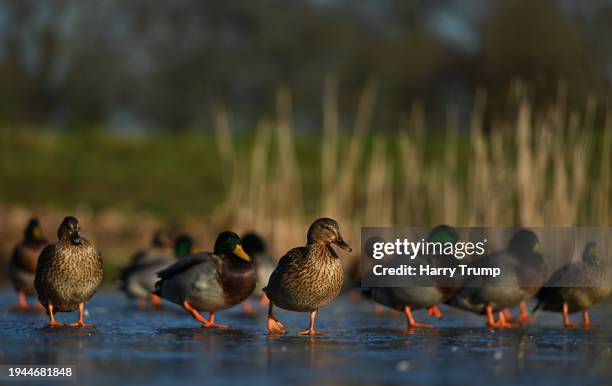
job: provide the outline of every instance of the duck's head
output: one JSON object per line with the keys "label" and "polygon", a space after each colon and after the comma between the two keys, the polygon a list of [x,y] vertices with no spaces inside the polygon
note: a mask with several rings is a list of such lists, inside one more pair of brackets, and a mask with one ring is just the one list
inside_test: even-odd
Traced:
{"label": "duck's head", "polygon": [[187,234],[181,234],[175,239],[174,244],[174,251],[176,258],[179,258],[198,252],[200,248],[199,247],[191,236]]}
{"label": "duck's head", "polygon": [[589,265],[593,266],[598,265],[600,260],[598,250],[597,243],[594,241],[589,241],[586,245],[583,251],[582,258],[583,262]]}
{"label": "duck's head", "polygon": [[44,239],[44,237],[41,226],[38,219],[34,217],[29,220],[29,221],[24,233],[25,240],[30,241],[38,241]]}
{"label": "duck's head", "polygon": [[167,248],[171,246],[172,245],[172,241],[170,235],[168,231],[164,229],[158,229],[153,235],[151,242],[152,246],[156,248]]}
{"label": "duck's head", "polygon": [[511,253],[521,254],[522,255],[534,253],[541,255],[542,254],[538,237],[533,231],[524,228],[520,229],[513,235],[508,244],[508,251]]}
{"label": "duck's head", "polygon": [[63,241],[68,240],[77,245],[83,244],[83,240],[80,236],[79,232],[80,228],[78,220],[72,216],[68,216],[64,218],[64,219],[58,229],[58,240]]}
{"label": "duck's head", "polygon": [[242,243],[239,237],[235,232],[225,231],[220,234],[215,241],[214,252],[215,255],[223,257],[232,257],[240,259],[250,263],[251,257],[245,252],[242,246]]}
{"label": "duck's head", "polygon": [[430,242],[447,243],[447,242],[454,243],[458,242],[460,237],[456,230],[452,227],[448,225],[438,225],[431,230],[426,241]]}
{"label": "duck's head", "polygon": [[334,244],[341,248],[350,252],[352,251],[351,247],[344,241],[340,233],[338,224],[335,220],[328,218],[321,218],[313,222],[308,231],[307,238],[308,244],[319,243],[330,244]]}
{"label": "duck's head", "polygon": [[266,243],[261,236],[254,232],[249,232],[244,234],[242,238],[242,244],[244,249],[246,253],[252,257],[266,253],[267,249]]}

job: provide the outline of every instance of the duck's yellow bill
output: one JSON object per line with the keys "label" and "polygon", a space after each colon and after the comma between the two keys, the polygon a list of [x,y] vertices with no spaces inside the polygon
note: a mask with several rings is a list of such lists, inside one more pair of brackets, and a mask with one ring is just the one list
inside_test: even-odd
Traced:
{"label": "duck's yellow bill", "polygon": [[533,252],[540,254],[542,254],[542,252],[541,248],[540,243],[536,243],[533,248]]}
{"label": "duck's yellow bill", "polygon": [[244,251],[241,244],[237,244],[234,249],[233,252],[236,256],[248,262],[251,261],[251,257]]}

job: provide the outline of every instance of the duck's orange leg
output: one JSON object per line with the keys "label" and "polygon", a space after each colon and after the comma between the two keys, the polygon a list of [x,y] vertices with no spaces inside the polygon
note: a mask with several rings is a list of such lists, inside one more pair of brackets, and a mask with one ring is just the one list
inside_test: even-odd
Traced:
{"label": "duck's orange leg", "polygon": [[79,318],[77,322],[73,323],[67,324],[68,326],[81,327],[89,327],[93,326],[93,324],[84,322],[84,303],[80,303],[79,306]]}
{"label": "duck's orange leg", "polygon": [[582,326],[584,329],[588,329],[589,328],[591,324],[590,321],[590,317],[588,311],[589,310],[583,310],[583,321]]}
{"label": "duck's orange leg", "polygon": [[267,321],[267,328],[269,333],[272,334],[282,334],[286,333],[286,330],[282,323],[279,322],[276,318],[273,312],[273,304],[271,301],[269,304],[268,318]]}
{"label": "duck's orange leg", "polygon": [[26,310],[28,307],[27,299],[25,291],[20,289],[19,291],[18,289],[18,300],[17,309],[22,310]]}
{"label": "duck's orange leg", "polygon": [[152,293],[151,292],[150,297],[151,302],[155,308],[161,308],[161,299],[159,296]]}
{"label": "duck's orange leg", "polygon": [[264,293],[263,293],[260,300],[259,305],[263,307],[263,306],[267,306],[269,304],[269,300],[266,294]]}
{"label": "duck's orange leg", "polygon": [[380,316],[383,315],[384,311],[384,307],[377,303],[374,303],[374,312],[376,316]]}
{"label": "duck's orange leg", "polygon": [[529,322],[530,319],[527,307],[527,303],[524,300],[520,302],[520,314],[519,318],[520,322],[525,323]]}
{"label": "duck's orange leg", "polygon": [[439,309],[436,305],[434,305],[426,309],[429,316],[440,319],[443,318],[443,315]]}
{"label": "duck's orange leg", "polygon": [[412,315],[410,307],[406,306],[404,306],[404,314],[405,314],[408,326],[408,330],[410,330],[416,328],[431,328],[434,327],[430,324],[423,324],[415,322],[415,321]]}
{"label": "duck's orange leg", "polygon": [[208,320],[204,318],[201,314],[186,301],[182,303],[184,309],[188,311],[192,316],[193,318],[202,323],[204,327],[209,328],[226,328],[228,327],[225,325],[214,324],[215,316],[214,311],[210,312]]}
{"label": "duck's orange leg", "polygon": [[503,311],[499,311],[499,316],[497,325],[494,327],[501,328],[511,328],[519,326],[517,325],[519,324],[512,323],[507,320]]}
{"label": "duck's orange leg", "polygon": [[509,308],[505,308],[501,311],[504,313],[504,318],[505,316],[506,320],[512,320],[514,319]]}
{"label": "duck's orange leg", "polygon": [[569,329],[574,327],[574,325],[569,317],[569,307],[567,303],[565,303],[564,302],[562,311],[563,313],[563,320],[564,328]]}
{"label": "duck's orange leg", "polygon": [[496,327],[499,325],[498,324],[495,320],[493,314],[493,308],[489,305],[487,305],[485,309],[486,310],[487,322],[487,327],[492,328]]}
{"label": "duck's orange leg", "polygon": [[314,325],[317,313],[316,309],[315,311],[310,312],[310,320],[309,329],[304,331],[299,332],[300,335],[322,335],[324,334],[320,331],[315,330]]}
{"label": "duck's orange leg", "polygon": [[193,318],[200,322],[205,326],[203,327],[212,327],[212,324],[206,319],[195,309],[186,301],[185,300],[182,304],[183,308],[191,314]]}
{"label": "duck's orange leg", "polygon": [[54,315],[53,306],[51,302],[48,302],[47,306],[47,310],[50,318],[49,326],[52,327],[59,327],[64,325],[63,323],[59,323],[55,320]]}
{"label": "duck's orange leg", "polygon": [[243,303],[243,313],[246,315],[254,315],[255,313],[254,307],[250,301],[251,300],[246,299]]}

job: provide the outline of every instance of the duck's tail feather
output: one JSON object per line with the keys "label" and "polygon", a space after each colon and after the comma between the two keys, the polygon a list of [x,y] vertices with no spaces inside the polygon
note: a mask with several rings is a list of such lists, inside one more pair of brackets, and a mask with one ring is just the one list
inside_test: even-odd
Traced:
{"label": "duck's tail feather", "polygon": [[155,283],[154,290],[153,289],[152,293],[160,297],[162,297],[162,290],[164,279],[160,279]]}

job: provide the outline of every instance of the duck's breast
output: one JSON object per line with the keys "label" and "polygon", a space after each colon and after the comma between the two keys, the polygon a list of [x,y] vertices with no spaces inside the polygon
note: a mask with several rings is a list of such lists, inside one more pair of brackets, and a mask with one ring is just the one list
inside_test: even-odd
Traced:
{"label": "duck's breast", "polygon": [[103,276],[102,261],[98,252],[90,242],[84,239],[84,244],[78,245],[68,242],[56,244],[53,250],[53,256],[45,260],[44,266],[40,268],[41,273],[40,284],[36,286],[43,288],[42,295],[39,290],[39,295],[51,301],[57,311],[69,312],[77,308],[80,303],[88,301],[93,295],[100,284]]}
{"label": "duck's breast", "polygon": [[266,292],[276,305],[287,310],[306,312],[317,310],[331,302],[340,292],[343,284],[344,276],[343,270],[339,259],[332,256],[307,256],[295,260],[274,280],[274,274],[272,275],[270,284],[274,284],[270,291]]}

